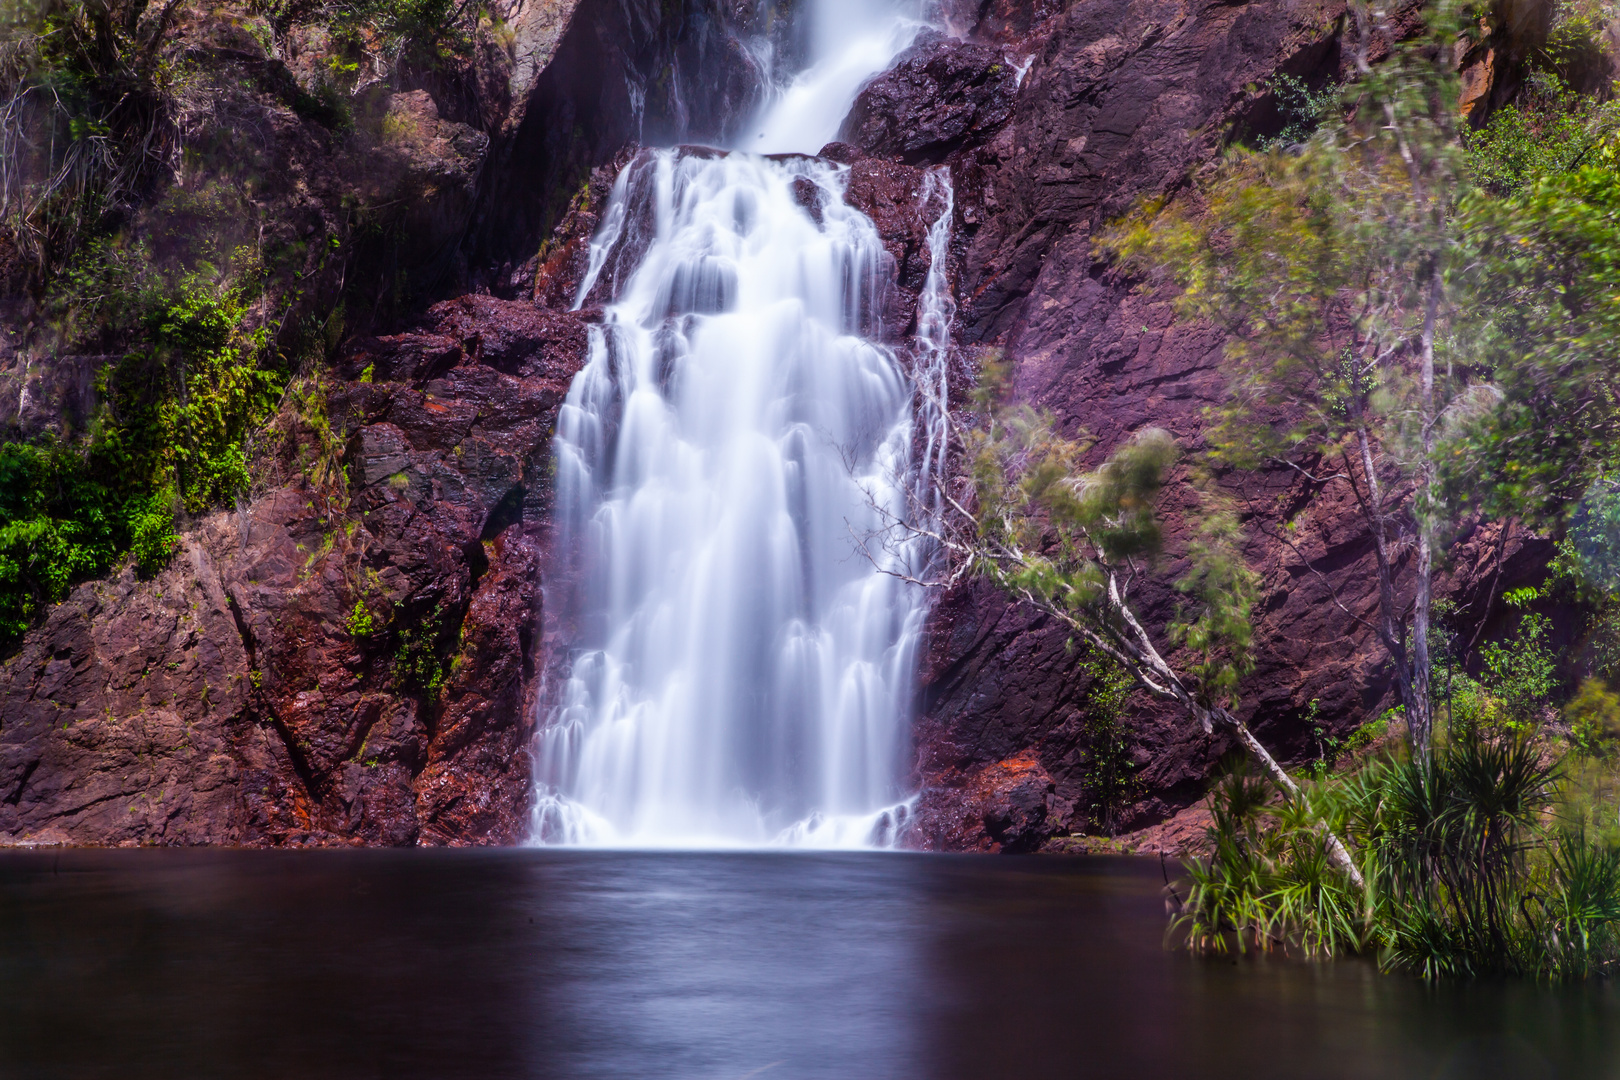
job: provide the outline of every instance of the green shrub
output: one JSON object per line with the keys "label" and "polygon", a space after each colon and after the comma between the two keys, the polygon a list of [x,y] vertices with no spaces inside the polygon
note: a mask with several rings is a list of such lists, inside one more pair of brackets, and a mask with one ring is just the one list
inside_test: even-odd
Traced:
{"label": "green shrub", "polygon": [[[1531,731],[1540,721],[1558,687],[1557,662],[1548,642],[1551,628],[1550,619],[1535,613],[1526,613],[1521,618],[1513,636],[1505,642],[1485,644],[1480,650],[1484,668],[1483,683],[1492,696],[1502,703],[1505,723],[1520,731]],[[1529,599],[1511,594],[1505,598],[1515,606],[1523,606]],[[1538,595],[1531,589],[1530,599]]]}
{"label": "green shrub", "polygon": [[108,243],[87,250],[114,255],[98,269],[76,259],[51,303],[69,323],[83,311],[132,339],[130,351],[97,373],[102,405],[88,435],[75,444],[0,442],[0,645],[15,639],[77,581],[102,574],[130,553],[140,573],[149,577],[166,565],[176,546],[175,511],[200,513],[232,498],[249,484],[248,443],[257,426],[274,409],[284,376],[259,364],[266,353],[264,335],[244,332],[246,302],[240,291],[215,284],[202,272],[167,287],[144,265],[143,251],[119,249]]}
{"label": "green shrub", "polygon": [[[1614,826],[1593,830],[1594,818],[1614,816],[1614,774],[1586,765],[1577,800],[1569,794],[1577,787],[1536,738],[1524,736],[1491,738],[1468,734],[1448,739],[1428,764],[1384,759],[1311,788],[1302,803],[1280,799],[1269,783],[1239,767],[1220,780],[1211,794],[1205,857],[1187,862],[1187,899],[1175,924],[1195,950],[1280,949],[1318,956],[1377,950],[1383,964],[1435,977],[1519,974],[1553,978],[1583,978],[1620,969],[1620,851]],[[1326,857],[1327,828],[1344,837],[1366,881],[1357,889]],[[1561,800],[1566,814],[1561,822],[1551,812]],[[1585,816],[1566,813],[1577,804]]]}
{"label": "green shrub", "polygon": [[1463,674],[1456,674],[1450,681],[1443,701],[1437,706],[1437,717],[1443,720],[1445,728],[1458,735],[1472,735],[1495,730],[1502,722],[1504,715],[1501,702],[1491,696],[1481,684]]}
{"label": "green shrub", "polygon": [[156,406],[157,429],[162,440],[162,458],[173,472],[184,508],[194,514],[234,495],[249,483],[245,442],[255,422],[271,411],[282,380],[273,372],[263,370],[255,363],[265,344],[263,333],[244,337],[239,328],[245,313],[241,299],[235,292],[210,287],[196,276],[187,279],[144,319],[159,369],[167,374],[169,383]]}
{"label": "green shrub", "polygon": [[150,577],[166,566],[179,542],[174,527],[173,505],[175,497],[172,489],[164,488],[146,500],[132,500],[130,516],[130,546],[139,572],[144,576]]}
{"label": "green shrub", "polygon": [[1390,727],[1390,714],[1387,713],[1376,720],[1365,723],[1354,730],[1345,740],[1341,749],[1344,754],[1353,756],[1362,752],[1375,745],[1387,735]]}
{"label": "green shrub", "polygon": [[1563,709],[1563,716],[1570,729],[1570,743],[1582,754],[1594,757],[1609,755],[1620,736],[1620,697],[1599,679],[1589,678],[1582,682],[1576,694]]}
{"label": "green shrub", "polygon": [[83,456],[52,441],[39,444],[0,443],[0,641],[20,635],[47,606],[63,599],[73,582],[105,571],[114,561],[122,538],[115,498],[105,485],[99,482]]}
{"label": "green shrub", "polygon": [[1465,147],[1475,181],[1495,194],[1505,196],[1516,195],[1540,179],[1577,168],[1620,123],[1620,111],[1614,106],[1574,92],[1555,74],[1544,72],[1531,75],[1516,102],[1497,111],[1483,128],[1466,136]]}
{"label": "green shrub", "polygon": [[372,637],[375,632],[375,625],[373,617],[365,605],[363,599],[357,598],[353,609],[348,616],[346,624],[348,632],[354,638],[363,640]]}

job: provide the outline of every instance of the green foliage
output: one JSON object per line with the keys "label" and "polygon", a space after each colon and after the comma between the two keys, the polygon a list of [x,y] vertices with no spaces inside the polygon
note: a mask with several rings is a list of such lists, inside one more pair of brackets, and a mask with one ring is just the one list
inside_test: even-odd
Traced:
{"label": "green foliage", "polygon": [[14,639],[77,581],[105,573],[128,552],[144,576],[161,571],[177,545],[175,512],[200,513],[233,497],[249,483],[247,444],[257,425],[273,410],[282,376],[260,367],[264,336],[244,333],[245,300],[240,291],[213,284],[199,273],[167,286],[144,264],[142,253],[99,243],[86,252],[110,255],[98,269],[83,259],[74,262],[49,301],[65,320],[92,317],[131,336],[135,347],[97,375],[103,405],[88,434],[76,444],[0,442],[0,644]]}
{"label": "green foliage", "polygon": [[1188,566],[1184,575],[1174,584],[1178,592],[1195,600],[1191,610],[1182,609],[1170,628],[1172,640],[1186,647],[1192,655],[1188,666],[1210,701],[1234,700],[1239,679],[1251,669],[1252,625],[1250,615],[1258,594],[1259,578],[1241,557],[1243,533],[1233,501],[1222,493],[1207,472],[1193,475],[1194,488],[1200,498],[1199,509],[1192,522],[1194,532],[1187,549]]}
{"label": "green foliage", "polygon": [[[1376,759],[1351,776],[1329,779],[1311,791],[1304,807],[1278,800],[1267,783],[1236,768],[1211,793],[1207,857],[1188,862],[1189,894],[1176,924],[1196,950],[1280,949],[1316,956],[1377,950],[1383,963],[1434,978],[1506,973],[1578,979],[1613,971],[1620,963],[1620,848],[1585,831],[1579,822],[1560,824],[1549,817],[1563,776],[1539,741],[1522,737],[1488,739],[1464,734],[1443,745],[1428,764]],[[1326,827],[1338,829],[1351,846],[1366,882],[1358,891],[1324,855]]]}
{"label": "green foliage", "polygon": [[255,362],[266,344],[263,332],[244,338],[239,330],[245,313],[240,297],[232,291],[210,288],[195,277],[189,278],[144,320],[152,343],[152,355],[137,362],[149,366],[155,360],[170,382],[156,406],[156,433],[161,441],[163,462],[173,471],[185,509],[195,514],[233,495],[248,485],[246,442],[256,422],[273,408],[282,380],[275,372],[263,370]]}
{"label": "green foliage", "polygon": [[1620,123],[1620,111],[1614,102],[1601,102],[1570,90],[1556,75],[1541,73],[1531,75],[1515,102],[1495,112],[1485,127],[1464,136],[1473,180],[1495,196],[1516,196],[1543,178],[1574,170],[1593,154]]}
{"label": "green foliage", "polygon": [[1558,686],[1557,660],[1549,644],[1551,622],[1546,616],[1527,612],[1521,617],[1512,637],[1501,643],[1486,643],[1479,651],[1484,667],[1482,682],[1488,691],[1501,702],[1505,715],[1503,721],[1511,730],[1529,732],[1538,725]]}
{"label": "green foliage", "polygon": [[[1427,10],[1428,35],[1403,43],[1388,35],[1392,54],[1344,89],[1345,116],[1325,115],[1314,136],[1289,148],[1233,149],[1191,196],[1150,200],[1099,237],[1098,247],[1131,270],[1175,281],[1179,313],[1224,329],[1227,391],[1207,435],[1216,462],[1248,470],[1285,462],[1322,482],[1347,486],[1375,538],[1381,602],[1377,631],[1395,666],[1414,746],[1425,753],[1442,682],[1449,712],[1522,727],[1532,724],[1556,687],[1544,620],[1527,615],[1514,642],[1486,647],[1484,688],[1453,695],[1455,644],[1445,633],[1416,636],[1431,612],[1411,609],[1397,575],[1430,576],[1433,558],[1467,513],[1518,518],[1531,527],[1558,527],[1575,515],[1586,551],[1576,547],[1588,581],[1607,580],[1620,511],[1593,497],[1620,468],[1620,392],[1613,360],[1620,348],[1620,200],[1620,106],[1574,94],[1556,73],[1592,19],[1561,9],[1559,33],[1519,101],[1475,133],[1457,128],[1454,50],[1479,13],[1444,2]],[[1589,627],[1600,672],[1620,674],[1620,590],[1597,587]],[[1378,13],[1357,8],[1351,17],[1393,35]],[[1432,665],[1424,653],[1437,647],[1446,664]]]}
{"label": "green foliage", "polygon": [[449,675],[449,663],[443,652],[445,609],[440,601],[425,618],[402,619],[402,610],[396,607],[394,622],[397,638],[394,673],[395,683],[402,688],[431,696],[437,693]]}
{"label": "green foliage", "polygon": [[1280,73],[1271,80],[1271,88],[1276,106],[1286,124],[1274,135],[1260,140],[1258,147],[1262,150],[1285,149],[1302,143],[1312,135],[1321,123],[1333,115],[1340,102],[1341,88],[1336,84],[1330,84],[1314,92],[1300,79],[1285,73]]}
{"label": "green foliage", "polygon": [[1380,934],[1389,962],[1433,976],[1479,974],[1503,970],[1522,970],[1525,962],[1537,963],[1517,901],[1530,885],[1529,851],[1544,839],[1537,834],[1540,817],[1551,801],[1556,771],[1543,763],[1542,745],[1527,737],[1491,740],[1466,736],[1453,739],[1427,768],[1415,763],[1387,765],[1369,771],[1349,790],[1348,831],[1366,857],[1379,901]]}
{"label": "green foliage", "polygon": [[1620,738],[1620,696],[1599,679],[1589,678],[1582,682],[1575,695],[1563,708],[1562,715],[1570,730],[1570,742],[1578,752],[1588,757],[1603,758],[1611,757]]}
{"label": "green foliage", "polygon": [[1327,733],[1321,722],[1319,699],[1312,699],[1308,704],[1303,721],[1310,733],[1311,738],[1316,748],[1316,758],[1307,765],[1306,772],[1312,779],[1321,780],[1330,772],[1345,742]]}
{"label": "green foliage", "polygon": [[1477,395],[1472,368],[1449,362],[1450,318],[1445,282],[1458,250],[1455,215],[1466,172],[1453,109],[1457,84],[1450,56],[1457,43],[1459,8],[1444,3],[1428,10],[1429,34],[1406,42],[1380,12],[1353,7],[1352,18],[1373,22],[1393,53],[1376,67],[1360,58],[1360,76],[1344,90],[1345,115],[1326,118],[1308,142],[1287,151],[1234,148],[1193,197],[1151,199],[1098,236],[1097,248],[1133,271],[1171,279],[1182,288],[1175,304],[1182,317],[1213,323],[1225,332],[1225,396],[1206,435],[1215,463],[1249,471],[1285,463],[1321,484],[1345,486],[1374,538],[1380,607],[1375,628],[1395,668],[1415,750],[1426,754],[1432,731],[1426,605],[1411,612],[1396,583],[1401,549],[1411,545],[1418,557],[1407,565],[1428,582],[1434,546],[1451,517],[1434,474],[1436,434]]}
{"label": "green foliage", "polygon": [[419,60],[438,60],[465,53],[470,49],[470,19],[476,19],[479,6],[459,0],[349,0],[339,6],[339,22],[364,23],[375,29],[387,44],[395,49],[412,51]]}
{"label": "green foliage", "polygon": [[175,529],[174,506],[176,499],[172,487],[164,487],[145,500],[131,499],[128,509],[129,515],[130,546],[139,572],[144,576],[151,576],[167,565],[179,542]]}
{"label": "green foliage", "polygon": [[1328,956],[1362,949],[1367,932],[1358,916],[1358,900],[1328,856],[1326,831],[1309,820],[1309,810],[1281,796],[1265,778],[1250,774],[1246,762],[1238,761],[1217,782],[1208,800],[1213,823],[1206,829],[1207,858],[1187,860],[1188,895],[1175,924],[1194,950],[1212,952],[1293,949],[1310,956]]}
{"label": "green foliage", "polygon": [[1468,309],[1479,317],[1456,322],[1456,345],[1490,387],[1487,407],[1457,416],[1442,454],[1455,497],[1497,514],[1516,514],[1532,522],[1555,522],[1611,469],[1620,432],[1620,405],[1612,358],[1620,342],[1620,310],[1610,301],[1620,287],[1620,174],[1614,169],[1613,143],[1604,143],[1578,168],[1536,179],[1510,200],[1476,193],[1463,203],[1458,286],[1467,290]]}
{"label": "green foliage", "polygon": [[1341,746],[1342,752],[1348,755],[1359,754],[1374,746],[1388,735],[1390,727],[1390,720],[1387,714],[1356,728],[1346,739]]}
{"label": "green foliage", "polygon": [[1572,605],[1584,623],[1585,657],[1594,673],[1611,680],[1620,677],[1620,482],[1612,472],[1596,479],[1568,516],[1565,538],[1559,542],[1548,566],[1548,588]]}
{"label": "green foliage", "polygon": [[1611,847],[1620,847],[1620,772],[1612,755],[1594,756],[1582,753],[1566,762],[1565,780],[1560,789],[1555,813],[1565,828],[1582,832],[1594,843]]}
{"label": "green foliage", "polygon": [[1620,476],[1611,474],[1600,477],[1591,484],[1569,516],[1566,536],[1548,569],[1559,583],[1574,587],[1578,599],[1592,601],[1620,595]]}
{"label": "green foliage", "polygon": [[361,62],[367,52],[380,52],[391,62],[429,71],[452,59],[470,55],[474,31],[485,5],[457,0],[331,0],[313,4],[295,0],[261,0],[256,6],[280,26],[289,27],[298,23],[322,23],[327,27],[335,53],[327,61],[328,73],[321,85],[345,94],[356,82]]}
{"label": "green foliage", "polygon": [[1092,650],[1080,667],[1090,680],[1085,703],[1084,725],[1086,754],[1083,770],[1083,785],[1090,801],[1087,808],[1091,825],[1111,838],[1116,834],[1119,813],[1137,797],[1141,789],[1126,722],[1128,702],[1137,688],[1134,678],[1109,657]]}
{"label": "green foliage", "polygon": [[[1342,458],[1359,450],[1355,440],[1364,430],[1384,451],[1403,450],[1397,461],[1412,462],[1405,424],[1415,408],[1417,387],[1407,367],[1422,324],[1432,251],[1447,246],[1424,202],[1447,195],[1457,165],[1444,127],[1421,115],[1406,118],[1428,143],[1431,175],[1424,178],[1428,200],[1415,199],[1407,176],[1389,167],[1395,151],[1379,128],[1326,127],[1301,155],[1233,150],[1196,204],[1150,201],[1100,239],[1100,247],[1133,269],[1170,275],[1183,287],[1176,306],[1185,317],[1212,321],[1226,330],[1228,396],[1210,440],[1221,461],[1247,469],[1275,459]],[[1293,417],[1285,426],[1275,423],[1279,406]]]}
{"label": "green foliage", "polygon": [[64,598],[71,584],[84,577],[103,572],[113,562],[121,530],[113,500],[81,456],[54,442],[36,445],[0,443],[0,640],[12,638],[27,628],[45,607]]}
{"label": "green foliage", "polygon": [[1613,10],[1606,0],[1554,0],[1553,17],[1546,44],[1533,61],[1538,71],[1589,90],[1602,92],[1610,81],[1610,61],[1606,38]]}
{"label": "green foliage", "polygon": [[346,627],[349,634],[356,639],[367,639],[373,636],[376,629],[373,617],[362,599],[357,598],[353,609],[348,616],[346,622]]}
{"label": "green foliage", "polygon": [[[1094,646],[1122,650],[1120,655],[1138,656],[1142,643],[1124,607],[1133,582],[1162,555],[1163,533],[1158,506],[1167,474],[1180,455],[1174,440],[1162,429],[1146,428],[1123,443],[1094,470],[1081,465],[1090,440],[1061,438],[1054,430],[1051,417],[1028,408],[998,403],[997,369],[992,366],[976,400],[986,423],[963,433],[977,509],[974,567],[1011,593],[1063,618]],[[1200,499],[1192,514],[1197,533],[1185,552],[1185,572],[1174,584],[1186,599],[1170,634],[1193,652],[1187,691],[1207,708],[1225,704],[1251,663],[1249,615],[1256,589],[1255,578],[1236,549],[1242,536],[1230,507],[1206,477],[1193,487]]]}

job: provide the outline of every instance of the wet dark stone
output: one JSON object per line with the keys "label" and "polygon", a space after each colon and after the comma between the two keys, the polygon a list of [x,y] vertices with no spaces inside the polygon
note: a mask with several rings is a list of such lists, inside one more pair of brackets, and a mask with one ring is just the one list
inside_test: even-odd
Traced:
{"label": "wet dark stone", "polygon": [[901,157],[910,162],[937,161],[969,141],[986,137],[1011,116],[1018,82],[1017,70],[998,47],[955,40],[935,40],[909,49],[891,69],[870,82],[857,99],[841,130],[840,139],[870,154]]}

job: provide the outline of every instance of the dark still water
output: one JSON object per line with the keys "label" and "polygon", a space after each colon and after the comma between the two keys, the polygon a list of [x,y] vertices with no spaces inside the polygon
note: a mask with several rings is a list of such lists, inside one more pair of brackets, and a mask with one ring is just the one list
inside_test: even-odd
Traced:
{"label": "dark still water", "polygon": [[1163,950],[1159,864],[1136,860],[787,854],[640,854],[554,851],[289,853],[144,851],[0,854],[0,1077],[506,1078],[539,1077],[707,1080],[1078,1078],[1620,1077],[1620,1003],[1608,988],[1555,990],[1520,984],[1435,988],[1354,965],[1203,961]]}

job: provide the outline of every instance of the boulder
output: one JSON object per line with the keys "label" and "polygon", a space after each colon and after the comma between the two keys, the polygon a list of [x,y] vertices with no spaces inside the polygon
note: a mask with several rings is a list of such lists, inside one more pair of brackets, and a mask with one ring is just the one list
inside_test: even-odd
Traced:
{"label": "boulder", "polygon": [[869,154],[899,157],[909,162],[937,161],[973,140],[986,138],[1011,116],[1021,74],[999,47],[943,38],[912,46],[890,69],[870,82],[861,92],[843,125],[839,138]]}

